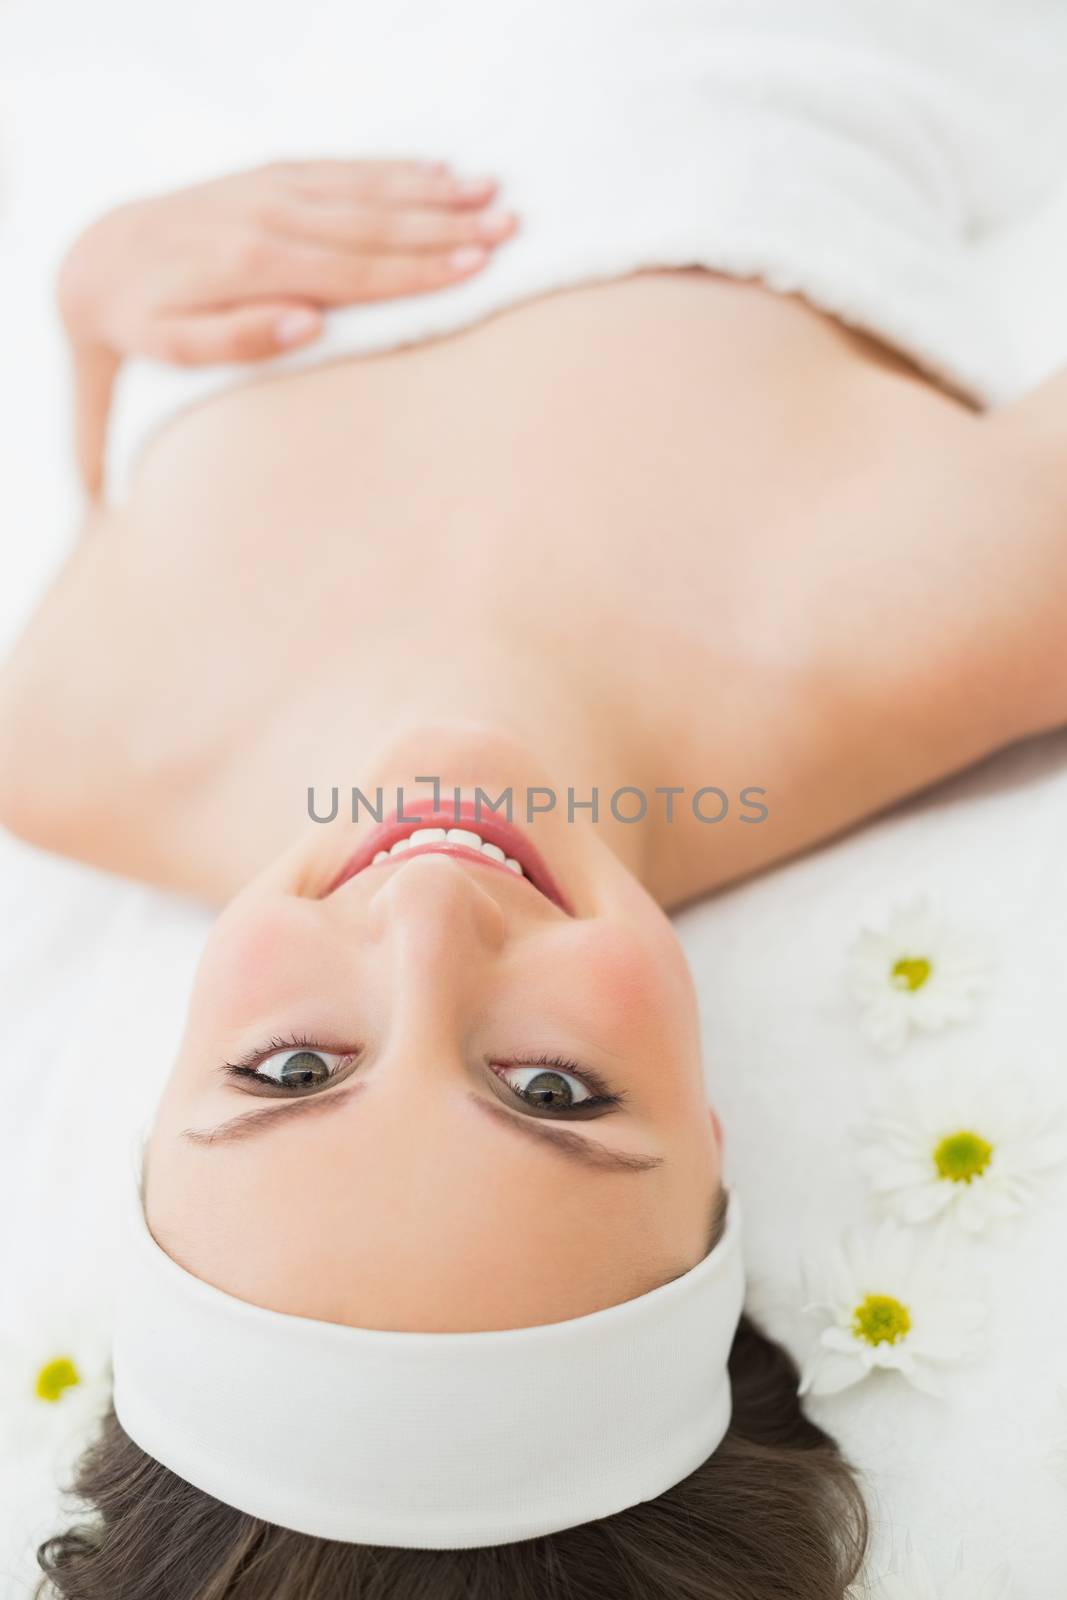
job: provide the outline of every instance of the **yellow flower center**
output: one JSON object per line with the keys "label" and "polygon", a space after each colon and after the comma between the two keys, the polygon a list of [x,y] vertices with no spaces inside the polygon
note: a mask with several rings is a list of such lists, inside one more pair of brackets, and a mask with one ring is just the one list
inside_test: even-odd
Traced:
{"label": "yellow flower center", "polygon": [[911,1317],[907,1307],[892,1296],[869,1294],[853,1311],[852,1332],[857,1339],[861,1339],[873,1346],[884,1342],[897,1343],[911,1331]]}
{"label": "yellow flower center", "polygon": [[974,1131],[962,1130],[942,1138],[933,1153],[933,1159],[941,1178],[954,1182],[969,1183],[985,1171],[993,1157],[993,1146]]}
{"label": "yellow flower center", "polygon": [[67,1389],[77,1386],[81,1381],[81,1377],[73,1360],[66,1356],[59,1356],[46,1363],[38,1372],[35,1384],[35,1393],[38,1399],[51,1403],[58,1402]]}
{"label": "yellow flower center", "polygon": [[931,961],[923,957],[901,957],[891,969],[891,977],[895,987],[913,992],[921,988],[929,979],[932,969]]}

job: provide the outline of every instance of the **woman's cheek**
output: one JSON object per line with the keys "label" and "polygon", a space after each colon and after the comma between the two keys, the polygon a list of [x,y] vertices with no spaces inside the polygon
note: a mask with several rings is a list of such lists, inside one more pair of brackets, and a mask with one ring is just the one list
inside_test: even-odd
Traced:
{"label": "woman's cheek", "polygon": [[602,924],[590,926],[568,969],[584,988],[591,1017],[605,1037],[620,1037],[629,1050],[651,1034],[663,1042],[676,1036],[695,1037],[696,1011],[695,998],[684,955],[668,926],[668,941],[655,937],[643,937],[627,926]]}
{"label": "woman's cheek", "polygon": [[234,902],[217,922],[206,945],[194,985],[190,1013],[191,1017],[209,1016],[215,1024],[224,1024],[229,1017],[243,1018],[260,1012],[268,1013],[278,1006],[280,997],[295,985],[301,987],[299,970],[303,941],[299,938],[287,900]]}

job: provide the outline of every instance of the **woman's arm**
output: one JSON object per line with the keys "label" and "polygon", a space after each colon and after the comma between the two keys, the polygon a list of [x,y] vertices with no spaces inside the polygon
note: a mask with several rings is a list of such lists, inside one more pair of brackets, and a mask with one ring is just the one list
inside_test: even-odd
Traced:
{"label": "woman's arm", "polygon": [[101,495],[108,413],[116,375],[125,357],[140,356],[188,366],[260,361],[313,340],[321,330],[323,309],[432,291],[469,277],[484,265],[492,248],[515,232],[515,217],[488,206],[497,188],[492,179],[460,180],[441,163],[324,160],[275,164],[117,208],[81,234],[62,264],[56,289],[60,313],[70,341],[74,374],[76,449],[80,475],[90,498]]}

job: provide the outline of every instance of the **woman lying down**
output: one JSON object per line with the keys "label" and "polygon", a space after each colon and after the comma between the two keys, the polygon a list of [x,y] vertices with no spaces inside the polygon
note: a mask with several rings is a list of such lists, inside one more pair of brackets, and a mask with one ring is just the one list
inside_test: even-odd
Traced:
{"label": "woman lying down", "polygon": [[[724,1181],[723,1135],[701,1064],[695,989],[667,913],[830,838],[1004,745],[1067,720],[1061,650],[1067,603],[1067,392],[1059,379],[1003,409],[984,409],[982,322],[966,322],[961,239],[982,192],[948,191],[889,137],[916,109],[896,95],[891,44],[862,63],[864,118],[826,89],[819,123],[798,97],[717,88],[700,53],[643,51],[641,29],[713,28],[717,9],[616,7],[613,50],[642,61],[638,94],[686,120],[688,159],[720,200],[680,215],[665,257],[634,211],[598,220],[604,246],[583,280],[546,210],[532,223],[508,203],[506,178],[471,182],[425,153],[273,163],[109,213],[72,246],[59,283],[78,379],[88,527],[6,663],[0,698],[4,822],[34,845],[217,904],[178,1055],[133,1173],[113,1353],[114,1407],[78,1471],[85,1516],[41,1547],[42,1592],[80,1600],[619,1600],[839,1600],[861,1567],[868,1529],[859,1485],[832,1440],[802,1414],[794,1364],[743,1312],[742,1195]],[[145,355],[182,365],[117,502],[100,485],[108,401],[120,364]],[[396,302],[395,348],[366,357],[358,317],[372,303]],[[548,239],[522,295],[503,306],[494,276]],[[464,292],[466,326],[430,341],[428,312]],[[765,148],[768,118],[791,131],[754,191],[742,181]],[[674,170],[663,159],[634,180],[662,200]],[[797,193],[827,200],[817,239],[793,203]],[[278,370],[269,358],[299,344],[303,364]]]}

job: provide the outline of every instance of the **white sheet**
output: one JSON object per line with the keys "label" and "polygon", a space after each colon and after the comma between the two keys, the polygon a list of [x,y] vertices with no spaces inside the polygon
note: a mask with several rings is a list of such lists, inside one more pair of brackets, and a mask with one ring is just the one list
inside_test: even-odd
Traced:
{"label": "white sheet", "polygon": [[[865,1196],[845,1134],[872,1086],[905,1067],[939,1073],[951,1064],[989,1063],[1011,1078],[1025,1071],[1064,1094],[1067,927],[1067,739],[1055,738],[1010,754],[845,842],[686,914],[678,923],[698,978],[705,1015],[709,1084],[728,1129],[730,1171],[745,1195],[754,1301],[800,1357],[812,1335],[796,1314],[795,1272],[802,1242],[821,1252],[844,1220],[863,1214]],[[43,856],[0,836],[0,1033],[9,1081],[0,1123],[0,1326],[17,1340],[44,1309],[73,1305],[85,1319],[106,1325],[110,1219],[129,1130],[151,1106],[178,1035],[184,995],[209,916],[197,906]],[[1032,1217],[976,1252],[990,1282],[995,1308],[991,1354],[973,1369],[956,1373],[947,1402],[929,1401],[890,1379],[811,1407],[870,1472],[881,1552],[910,1534],[940,1577],[949,1573],[960,1538],[975,1568],[1011,1561],[1018,1600],[1046,1600],[1062,1592],[1067,1556],[1067,1492],[1044,1460],[1067,1429],[1055,1401],[1056,1382],[1067,1386],[1067,1283],[1063,1271],[1067,1192],[1061,1179]],[[0,647],[9,639],[68,544],[76,504],[65,452],[62,349],[49,317],[46,272],[62,240],[100,204],[122,197],[115,177],[152,116],[185,115],[186,144],[170,149],[175,181],[212,166],[212,116],[196,117],[198,73],[207,106],[225,67],[193,25],[164,41],[183,89],[162,105],[160,80],[137,82],[113,62],[91,73],[60,43],[36,81],[7,86],[0,130],[5,361],[0,368],[2,559]],[[886,1063],[863,1042],[842,985],[843,954],[862,919],[883,920],[889,907],[917,891],[930,891],[957,921],[991,933],[999,952],[995,981],[976,1025],[913,1045],[903,1063]],[[1067,356],[1067,311],[1060,285],[1067,256],[1067,199],[988,256],[983,268],[1013,326],[1021,371],[1036,376]],[[55,1495],[45,1468],[5,1452],[0,1460],[0,1597],[24,1600],[32,1578],[31,1545],[56,1525]],[[141,94],[145,124],[103,119],[101,95],[109,70],[115,95]],[[128,26],[151,29],[159,52],[160,11],[140,9]],[[84,138],[103,165],[90,172],[79,155]]]}

